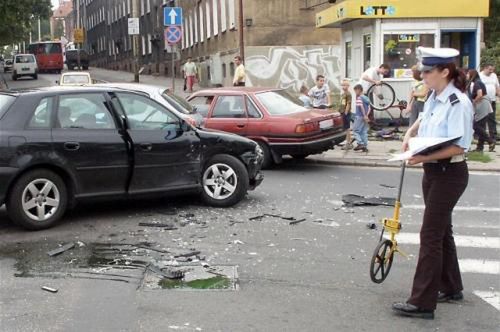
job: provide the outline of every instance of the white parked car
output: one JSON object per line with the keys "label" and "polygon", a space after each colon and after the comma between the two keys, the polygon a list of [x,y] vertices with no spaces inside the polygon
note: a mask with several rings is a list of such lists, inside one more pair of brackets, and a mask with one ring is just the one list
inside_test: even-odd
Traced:
{"label": "white parked car", "polygon": [[18,54],[14,56],[12,75],[12,79],[17,81],[17,78],[24,76],[30,76],[37,80],[38,76],[38,68],[35,56],[31,54]]}
{"label": "white parked car", "polygon": [[59,85],[64,86],[84,86],[92,84],[92,80],[90,74],[87,72],[66,72],[62,74],[61,75],[60,79],[58,82]]}
{"label": "white parked car", "polygon": [[103,86],[145,93],[148,96],[166,107],[171,111],[177,114],[177,115],[196,127],[201,127],[204,121],[204,117],[197,113],[195,109],[181,97],[174,94],[167,88],[159,86],[131,83],[101,83],[94,86]]}

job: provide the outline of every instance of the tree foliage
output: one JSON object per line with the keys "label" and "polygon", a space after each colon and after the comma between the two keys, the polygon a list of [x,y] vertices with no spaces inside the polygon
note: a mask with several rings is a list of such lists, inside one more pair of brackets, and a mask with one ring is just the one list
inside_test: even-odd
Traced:
{"label": "tree foliage", "polygon": [[0,45],[6,45],[14,43],[24,39],[29,33],[31,24],[39,17],[44,18],[48,18],[51,14],[51,0],[0,0]]}
{"label": "tree foliage", "polygon": [[500,69],[500,0],[490,0],[490,10],[489,17],[484,19],[484,40],[486,48],[482,50],[481,65],[488,64],[493,64],[498,69]]}

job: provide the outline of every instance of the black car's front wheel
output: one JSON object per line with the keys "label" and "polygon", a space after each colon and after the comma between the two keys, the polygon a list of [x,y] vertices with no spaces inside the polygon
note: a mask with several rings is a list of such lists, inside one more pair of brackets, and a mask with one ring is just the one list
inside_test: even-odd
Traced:
{"label": "black car's front wheel", "polygon": [[66,187],[60,176],[48,170],[41,169],[28,172],[19,178],[10,192],[7,202],[7,208],[9,216],[14,222],[23,227],[32,230],[38,230],[48,228],[54,225],[63,215],[66,209],[68,200]]}
{"label": "black car's front wheel", "polygon": [[241,201],[247,192],[249,184],[249,178],[248,173],[243,163],[235,157],[228,155],[216,155],[210,159],[203,171],[202,178],[202,196],[204,201],[210,205],[220,207],[225,207],[234,205]]}

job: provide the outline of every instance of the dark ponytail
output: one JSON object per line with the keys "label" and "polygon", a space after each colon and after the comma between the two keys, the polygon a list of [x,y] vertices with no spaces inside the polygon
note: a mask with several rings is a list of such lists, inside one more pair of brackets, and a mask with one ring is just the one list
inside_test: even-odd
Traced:
{"label": "dark ponytail", "polygon": [[436,66],[437,68],[440,72],[444,70],[444,69],[448,69],[449,71],[448,77],[447,77],[449,81],[453,81],[454,86],[462,92],[466,91],[467,82],[465,73],[462,70],[458,69],[454,63],[450,63],[448,64],[441,64]]}

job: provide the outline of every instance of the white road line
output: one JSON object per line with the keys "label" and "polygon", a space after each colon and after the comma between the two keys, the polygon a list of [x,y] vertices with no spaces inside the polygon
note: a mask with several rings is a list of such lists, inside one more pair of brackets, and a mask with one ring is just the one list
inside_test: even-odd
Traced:
{"label": "white road line", "polygon": [[483,300],[491,305],[495,308],[500,311],[500,292],[488,291],[473,291],[474,294],[479,297]]}
{"label": "white road line", "polygon": [[[455,243],[457,247],[466,247],[496,249],[500,249],[500,237],[489,237],[475,236],[455,235],[454,237]],[[420,239],[418,233],[399,233],[396,237],[397,242],[403,244],[413,244],[417,245],[420,244]]]}
{"label": "white road line", "polygon": [[[483,212],[481,211],[488,212],[500,212],[500,207],[491,207],[471,206],[455,206],[454,211],[455,212],[462,211],[466,211]],[[408,209],[423,210],[425,209],[425,205],[407,205],[403,204],[403,209]]]}
{"label": "white road line", "polygon": [[[462,211],[481,212],[500,212],[500,207],[478,206],[456,206],[454,209],[455,212]],[[419,210],[423,210],[425,209],[425,205],[417,204],[407,204],[409,205],[403,203],[402,208],[403,212],[406,209]],[[339,200],[328,200],[328,203],[337,207],[341,207],[344,205],[343,201]],[[364,208],[368,208],[372,206],[363,206]]]}
{"label": "white road line", "polygon": [[500,261],[487,260],[467,259],[459,259],[460,272],[465,273],[470,273],[491,274],[495,274],[500,275]]}

